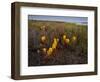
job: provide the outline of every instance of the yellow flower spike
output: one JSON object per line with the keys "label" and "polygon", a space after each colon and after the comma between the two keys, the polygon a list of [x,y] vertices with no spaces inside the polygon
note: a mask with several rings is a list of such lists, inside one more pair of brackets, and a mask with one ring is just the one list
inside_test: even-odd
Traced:
{"label": "yellow flower spike", "polygon": [[45,54],[47,50],[46,48],[45,48],[42,49]]}
{"label": "yellow flower spike", "polygon": [[54,42],[57,42],[57,40],[58,39],[54,38]]}
{"label": "yellow flower spike", "polygon": [[59,42],[59,39],[58,38],[54,38],[54,42],[57,42],[55,43]]}
{"label": "yellow flower spike", "polygon": [[53,44],[57,45],[56,44],[59,42],[55,41],[57,42],[53,42]]}
{"label": "yellow flower spike", "polygon": [[67,43],[67,45],[70,41],[70,39],[65,39],[65,43]]}
{"label": "yellow flower spike", "polygon": [[77,39],[76,36],[73,36],[72,39],[74,41]]}
{"label": "yellow flower spike", "polygon": [[63,40],[67,39],[66,38],[66,35],[63,35]]}
{"label": "yellow flower spike", "polygon": [[51,49],[50,47],[47,52],[48,55],[51,55],[53,51],[52,47]]}
{"label": "yellow flower spike", "polygon": [[44,35],[42,36],[41,37],[41,41],[44,42],[45,42],[46,38],[46,36]]}
{"label": "yellow flower spike", "polygon": [[55,49],[56,49],[59,39],[58,38],[54,38],[54,40],[52,44],[52,48]]}
{"label": "yellow flower spike", "polygon": [[53,43],[52,45],[52,49],[56,49],[57,46],[58,45]]}

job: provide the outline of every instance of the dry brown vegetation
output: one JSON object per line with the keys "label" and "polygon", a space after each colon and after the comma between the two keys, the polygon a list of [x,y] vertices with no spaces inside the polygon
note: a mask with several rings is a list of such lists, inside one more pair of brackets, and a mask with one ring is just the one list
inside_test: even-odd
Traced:
{"label": "dry brown vegetation", "polygon": [[28,29],[28,62],[29,60],[28,65],[31,66],[35,66],[52,65],[58,65],[75,64],[86,64],[87,62],[87,30],[87,26],[85,25],[78,25],[74,23],[59,22],[45,21],[35,21],[29,20]]}

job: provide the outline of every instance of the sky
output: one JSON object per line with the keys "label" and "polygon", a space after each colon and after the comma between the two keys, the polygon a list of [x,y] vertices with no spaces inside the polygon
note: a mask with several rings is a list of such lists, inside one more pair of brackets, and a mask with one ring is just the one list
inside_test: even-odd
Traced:
{"label": "sky", "polygon": [[80,24],[87,24],[88,20],[88,18],[86,17],[76,17],[62,16],[54,16],[40,15],[29,15],[28,18],[30,20],[35,20],[48,21],[54,21],[67,22],[75,23]]}

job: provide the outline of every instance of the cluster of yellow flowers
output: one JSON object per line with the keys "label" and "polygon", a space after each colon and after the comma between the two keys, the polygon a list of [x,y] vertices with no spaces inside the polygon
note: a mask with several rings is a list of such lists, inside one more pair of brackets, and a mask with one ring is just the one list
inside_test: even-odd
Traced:
{"label": "cluster of yellow flowers", "polygon": [[51,55],[53,52],[57,47],[57,46],[59,39],[58,38],[54,38],[53,41],[52,45],[49,49],[45,48],[42,49],[44,53],[48,54],[46,55]]}
{"label": "cluster of yellow flowers", "polygon": [[69,37],[68,39],[66,35],[63,35],[63,39],[62,37],[64,43],[68,44],[70,41]]}
{"label": "cluster of yellow flowers", "polygon": [[53,41],[52,46],[48,49],[47,54],[50,55],[54,52],[53,51],[57,48],[57,46],[59,39],[58,38],[54,38]]}
{"label": "cluster of yellow flowers", "polygon": [[[49,49],[45,48],[42,49],[44,53],[46,53],[48,56],[52,54],[54,50],[56,50],[59,40],[58,38],[54,38],[53,41],[52,45]],[[64,34],[62,37],[62,39],[63,43],[67,45],[68,44],[70,43],[70,39]],[[41,37],[41,42],[43,42],[43,44],[46,40],[46,36],[45,35]],[[72,41],[76,41],[77,37],[76,39],[76,36],[73,36],[72,39]]]}
{"label": "cluster of yellow flowers", "polygon": [[67,37],[64,33],[62,40],[63,38],[63,42],[66,44],[69,44],[71,40],[72,42],[76,41],[77,37],[75,36],[74,35],[71,39],[67,38]]}

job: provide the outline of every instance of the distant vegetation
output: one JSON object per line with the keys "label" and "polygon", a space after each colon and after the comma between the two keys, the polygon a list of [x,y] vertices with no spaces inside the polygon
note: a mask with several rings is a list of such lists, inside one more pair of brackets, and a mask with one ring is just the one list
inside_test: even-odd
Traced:
{"label": "distant vegetation", "polygon": [[29,59],[28,65],[31,66],[35,66],[52,65],[57,65],[74,64],[83,64],[87,63],[87,47],[88,49],[87,42],[87,25],[80,25],[73,23],[60,22],[46,21],[37,21],[29,20],[28,23],[28,54],[29,56],[28,61]]}

